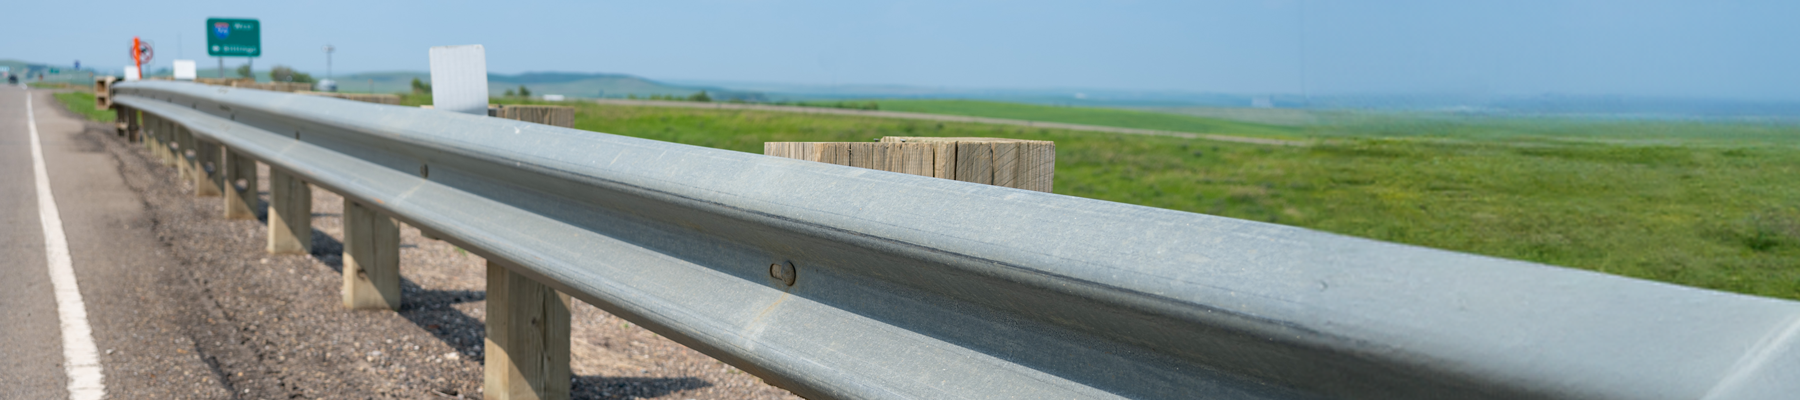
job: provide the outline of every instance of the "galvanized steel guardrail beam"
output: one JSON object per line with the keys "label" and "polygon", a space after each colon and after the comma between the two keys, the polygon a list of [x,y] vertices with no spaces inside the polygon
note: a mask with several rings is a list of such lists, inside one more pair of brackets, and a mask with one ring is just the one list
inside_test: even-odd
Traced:
{"label": "galvanized steel guardrail beam", "polygon": [[1800,304],[1543,265],[1387,243],[1264,223],[676,144],[485,117],[335,99],[168,82],[136,81],[117,85],[115,102],[179,123],[199,135],[365,204],[530,277],[810,398],[1500,398],[1774,399],[1800,395]]}

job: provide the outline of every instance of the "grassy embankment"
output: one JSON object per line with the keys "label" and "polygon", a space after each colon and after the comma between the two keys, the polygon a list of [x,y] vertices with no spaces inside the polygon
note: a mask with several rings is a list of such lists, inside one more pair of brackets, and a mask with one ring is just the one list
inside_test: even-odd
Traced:
{"label": "grassy embankment", "polygon": [[92,92],[76,90],[55,93],[54,97],[68,109],[96,121],[111,122],[115,120],[116,114],[110,110],[100,110],[95,108],[95,99]]}

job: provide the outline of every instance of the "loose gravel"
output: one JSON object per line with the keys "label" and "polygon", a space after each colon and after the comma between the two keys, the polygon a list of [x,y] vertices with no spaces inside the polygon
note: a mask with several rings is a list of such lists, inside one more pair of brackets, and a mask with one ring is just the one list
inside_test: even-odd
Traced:
{"label": "loose gravel", "polygon": [[[444,242],[425,238],[413,227],[402,228],[401,264],[403,303],[399,312],[346,310],[341,304],[342,198],[321,188],[313,188],[313,252],[309,255],[265,255],[266,219],[224,221],[220,198],[195,198],[192,183],[180,181],[174,168],[160,165],[141,145],[100,139],[117,159],[128,186],[140,193],[154,221],[153,232],[182,267],[154,273],[145,284],[161,288],[159,304],[174,305],[153,315],[167,320],[154,325],[182,331],[179,346],[199,353],[211,369],[207,377],[191,377],[196,371],[183,371],[184,383],[201,382],[211,388],[182,390],[198,398],[270,399],[404,399],[481,398],[485,260]],[[577,300],[572,312],[573,399],[797,399],[793,394],[761,382],[758,378]],[[266,203],[267,167],[259,167],[261,190]]]}

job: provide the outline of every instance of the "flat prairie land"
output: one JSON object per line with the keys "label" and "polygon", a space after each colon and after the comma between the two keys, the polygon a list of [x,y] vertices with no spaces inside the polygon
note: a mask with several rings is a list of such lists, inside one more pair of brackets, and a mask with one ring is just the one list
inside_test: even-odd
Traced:
{"label": "flat prairie land", "polygon": [[[1058,143],[1054,193],[1288,225],[1400,243],[1598,271],[1637,278],[1779,298],[1800,299],[1800,127],[1780,124],[1500,119],[1402,115],[1340,116],[1319,124],[1285,127],[1181,116],[1181,127],[1165,120],[1113,125],[1247,136],[1270,136],[1310,140],[1309,146],[1276,146],[1009,126],[773,112],[559,103],[578,107],[575,125],[579,129],[754,153],[767,141],[871,141],[883,136],[968,136],[1050,140]],[[1028,106],[1001,114],[980,111],[1006,107],[983,105],[961,115],[1097,124],[1143,112]],[[1059,109],[1075,111],[1067,116],[1051,115]],[[924,107],[896,111],[932,111]]]}

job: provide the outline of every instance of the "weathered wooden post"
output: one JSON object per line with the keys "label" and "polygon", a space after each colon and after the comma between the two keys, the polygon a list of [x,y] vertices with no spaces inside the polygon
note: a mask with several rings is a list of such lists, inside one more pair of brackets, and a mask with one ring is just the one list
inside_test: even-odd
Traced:
{"label": "weathered wooden post", "polygon": [[[175,137],[172,147],[176,158],[180,179],[198,181],[198,176],[195,172],[198,155],[194,150],[195,146],[195,139],[190,131],[184,126],[175,126],[173,130]],[[196,185],[196,192],[198,192],[200,185]]]}
{"label": "weathered wooden post", "polygon": [[222,160],[219,166],[224,196],[224,218],[229,219],[256,219],[254,211],[259,200],[257,190],[258,180],[255,160],[249,157],[233,151],[228,147],[220,145],[220,156]]}
{"label": "weathered wooden post", "polygon": [[111,93],[112,87],[117,78],[111,76],[95,77],[94,88],[95,108],[101,110],[110,109],[113,105]]}
{"label": "weathered wooden post", "polygon": [[115,124],[116,135],[122,138],[128,138],[127,133],[129,130],[129,115],[135,112],[128,107],[122,106],[115,106],[113,110],[115,114]]}
{"label": "weathered wooden post", "polygon": [[500,400],[563,400],[569,398],[571,389],[570,350],[570,297],[536,281],[489,261],[487,265],[486,326],[484,378],[484,398]]}
{"label": "weathered wooden post", "polygon": [[308,184],[289,172],[271,165],[270,170],[270,197],[267,223],[268,229],[268,237],[267,252],[274,254],[306,254],[310,252],[311,236],[311,191]]}
{"label": "weathered wooden post", "polygon": [[345,307],[353,309],[398,309],[400,305],[399,248],[399,230],[396,222],[379,212],[346,198],[343,207],[343,299]]}
{"label": "weathered wooden post", "polygon": [[158,154],[163,165],[172,167],[177,165],[177,160],[173,149],[175,124],[168,120],[163,118],[159,118],[157,132],[159,141],[158,146]]}
{"label": "weathered wooden post", "polygon": [[574,116],[574,108],[565,106],[523,105],[490,105],[490,111],[494,117],[524,121],[568,128],[572,127]]}
{"label": "weathered wooden post", "polygon": [[195,156],[193,181],[196,188],[195,193],[197,197],[222,197],[224,184],[223,174],[220,168],[222,164],[221,153],[221,146],[215,143],[202,140],[195,138],[193,148]]}
{"label": "weathered wooden post", "polygon": [[159,128],[159,118],[153,114],[145,114],[145,120],[144,127],[146,136],[144,143],[146,150],[150,152],[152,156],[156,158],[160,161],[160,153],[157,149],[161,146],[158,134]]}
{"label": "weathered wooden post", "polygon": [[1051,192],[1053,184],[1055,149],[1054,142],[1016,139],[952,137],[946,138],[921,137],[883,137],[879,143],[823,142],[765,142],[765,155],[873,169],[1045,192]]}
{"label": "weathered wooden post", "polygon": [[157,131],[158,127],[157,124],[158,118],[153,114],[146,113],[142,115],[144,119],[142,127],[145,130],[143,143],[147,151],[151,152],[153,156],[160,156],[156,149],[161,145],[158,144]]}
{"label": "weathered wooden post", "polygon": [[126,127],[127,141],[133,143],[142,141],[141,126],[141,111],[134,109],[127,109],[126,118],[127,123]]}

